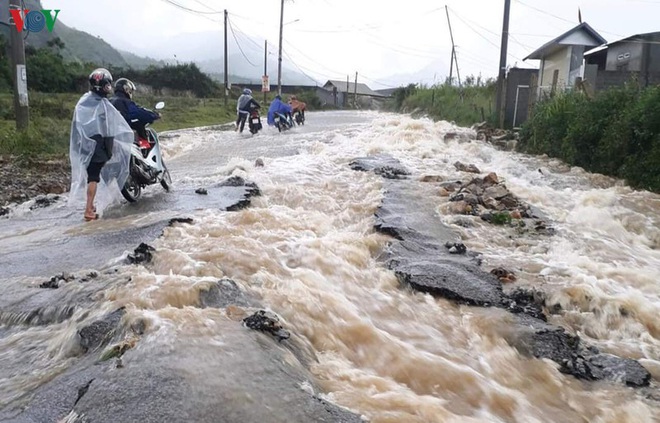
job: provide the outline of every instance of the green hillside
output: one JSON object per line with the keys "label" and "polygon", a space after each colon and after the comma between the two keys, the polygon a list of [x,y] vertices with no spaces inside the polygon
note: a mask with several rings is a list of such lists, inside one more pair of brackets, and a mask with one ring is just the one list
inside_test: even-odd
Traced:
{"label": "green hillside", "polygon": [[[31,46],[38,49],[46,46],[49,41],[59,37],[65,43],[65,48],[59,52],[65,60],[83,63],[95,63],[99,65],[122,67],[145,68],[151,65],[163,65],[159,61],[149,58],[143,58],[127,52],[120,52],[102,39],[82,31],[69,27],[58,18],[52,32],[45,31],[30,33],[25,40],[26,46]],[[25,8],[32,10],[42,10],[41,0],[25,0]],[[0,25],[0,33],[8,40],[10,27]]]}

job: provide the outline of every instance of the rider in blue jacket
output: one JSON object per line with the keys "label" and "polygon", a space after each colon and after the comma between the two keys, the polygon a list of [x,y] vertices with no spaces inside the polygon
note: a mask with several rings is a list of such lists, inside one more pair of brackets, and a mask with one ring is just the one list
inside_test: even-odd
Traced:
{"label": "rider in blue jacket", "polygon": [[114,96],[109,100],[112,104],[121,114],[126,120],[132,129],[136,130],[139,136],[143,138],[148,139],[145,128],[145,124],[150,124],[160,118],[160,114],[139,106],[132,100],[133,93],[136,89],[134,83],[126,78],[121,78],[116,81],[115,85]]}
{"label": "rider in blue jacket", "polygon": [[292,111],[292,107],[281,100],[281,96],[277,95],[271,104],[268,112],[267,121],[270,126],[275,125],[275,114],[279,114],[286,119],[290,116]]}

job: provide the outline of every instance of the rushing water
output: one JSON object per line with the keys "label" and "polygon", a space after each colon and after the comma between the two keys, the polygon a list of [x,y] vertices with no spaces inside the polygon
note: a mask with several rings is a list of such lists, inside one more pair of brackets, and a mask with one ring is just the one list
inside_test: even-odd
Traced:
{"label": "rushing water", "polygon": [[[603,351],[639,360],[654,375],[653,387],[660,378],[660,196],[633,190],[614,180],[568,167],[557,161],[500,151],[483,142],[469,141],[475,134],[450,124],[375,113],[311,113],[306,127],[291,134],[261,134],[254,138],[228,133],[185,131],[164,141],[178,191],[204,186],[232,173],[256,182],[264,195],[253,199],[251,208],[227,214],[201,207],[194,211],[195,224],[169,228],[153,245],[159,250],[152,267],[123,269],[117,280],[129,274],[131,282],[114,284],[104,292],[103,310],[111,310],[115,304],[127,305],[130,319],[145,318],[150,322],[142,347],[158,338],[161,342],[185,325],[187,335],[197,342],[224,343],[219,324],[229,313],[186,307],[195,303],[198,291],[221,277],[231,278],[273,310],[318,358],[310,367],[326,398],[378,422],[660,422],[659,403],[640,392],[608,382],[588,383],[560,373],[555,362],[524,357],[506,342],[508,314],[500,310],[461,306],[399,287],[396,277],[377,260],[391,239],[373,231],[374,215],[382,197],[382,179],[373,173],[352,171],[347,165],[353,158],[381,152],[396,156],[417,178],[431,174],[450,180],[470,178],[456,171],[453,162],[473,163],[484,172],[495,172],[515,195],[541,209],[552,220],[555,236],[518,234],[515,229],[487,224],[477,218],[448,215],[448,198],[440,196],[437,183],[418,183],[419,197],[430,197],[436,206],[438,223],[450,224],[469,249],[482,253],[485,270],[500,266],[514,270],[519,278],[513,285],[541,289],[561,311],[549,318]],[[68,322],[16,332],[0,338],[1,361],[15,364],[30,358],[30,370],[0,369],[0,404],[5,404],[56,375],[70,364],[75,352],[73,323]],[[254,167],[254,158],[263,156],[265,167]],[[446,132],[458,132],[460,136],[444,142]],[[193,359],[181,365],[196,367]]]}

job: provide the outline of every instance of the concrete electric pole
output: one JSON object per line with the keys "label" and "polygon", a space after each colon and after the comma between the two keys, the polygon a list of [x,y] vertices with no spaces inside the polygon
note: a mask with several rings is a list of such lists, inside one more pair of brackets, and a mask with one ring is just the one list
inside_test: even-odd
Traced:
{"label": "concrete electric pole", "polygon": [[[23,131],[27,130],[29,123],[29,108],[25,54],[23,35],[14,28],[10,28],[10,52],[12,77],[14,84],[14,106],[16,118],[16,127],[18,131]],[[9,5],[9,10],[21,10],[20,0],[10,0]]]}
{"label": "concrete electric pole", "polygon": [[228,13],[226,9],[224,11],[224,89],[225,87],[224,103],[225,107],[228,106],[229,89],[228,64],[228,46],[227,29],[227,25]]}
{"label": "concrete electric pole", "polygon": [[497,87],[496,110],[497,121],[501,127],[502,124],[501,120],[504,94],[504,87],[506,75],[506,65],[508,41],[510,7],[510,0],[505,0],[505,4],[503,22],[503,26],[501,44],[500,60]]}
{"label": "concrete electric pole", "polygon": [[282,95],[282,83],[281,79],[282,67],[282,58],[283,28],[284,0],[281,0],[281,7],[280,24],[279,41],[278,64],[278,95]]}

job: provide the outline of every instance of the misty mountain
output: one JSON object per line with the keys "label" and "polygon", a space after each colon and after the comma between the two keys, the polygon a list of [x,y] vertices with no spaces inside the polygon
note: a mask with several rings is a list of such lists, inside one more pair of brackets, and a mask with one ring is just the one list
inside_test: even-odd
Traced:
{"label": "misty mountain", "polygon": [[[449,73],[449,67],[443,60],[435,60],[423,68],[416,72],[412,73],[396,74],[379,79],[379,80],[385,84],[393,86],[405,86],[409,84],[423,84],[431,86],[435,83],[444,83]],[[377,88],[381,88],[376,85],[378,84],[373,84]],[[455,72],[454,73],[454,77],[456,77]]]}
{"label": "misty mountain", "polygon": [[[201,70],[221,79],[224,72],[224,34],[218,30],[193,33],[186,33],[162,39],[147,46],[136,46],[134,53],[141,55],[148,55],[171,63],[192,61],[198,64]],[[264,40],[253,37],[249,37],[240,34],[239,43],[231,35],[228,42],[228,65],[231,83],[260,83],[264,69]],[[282,63],[282,84],[311,85],[321,85],[325,82],[307,76],[295,68],[295,65],[288,63],[285,56]],[[268,54],[268,70],[271,85],[277,84],[277,54]],[[276,45],[270,45],[271,53],[276,51]]]}

